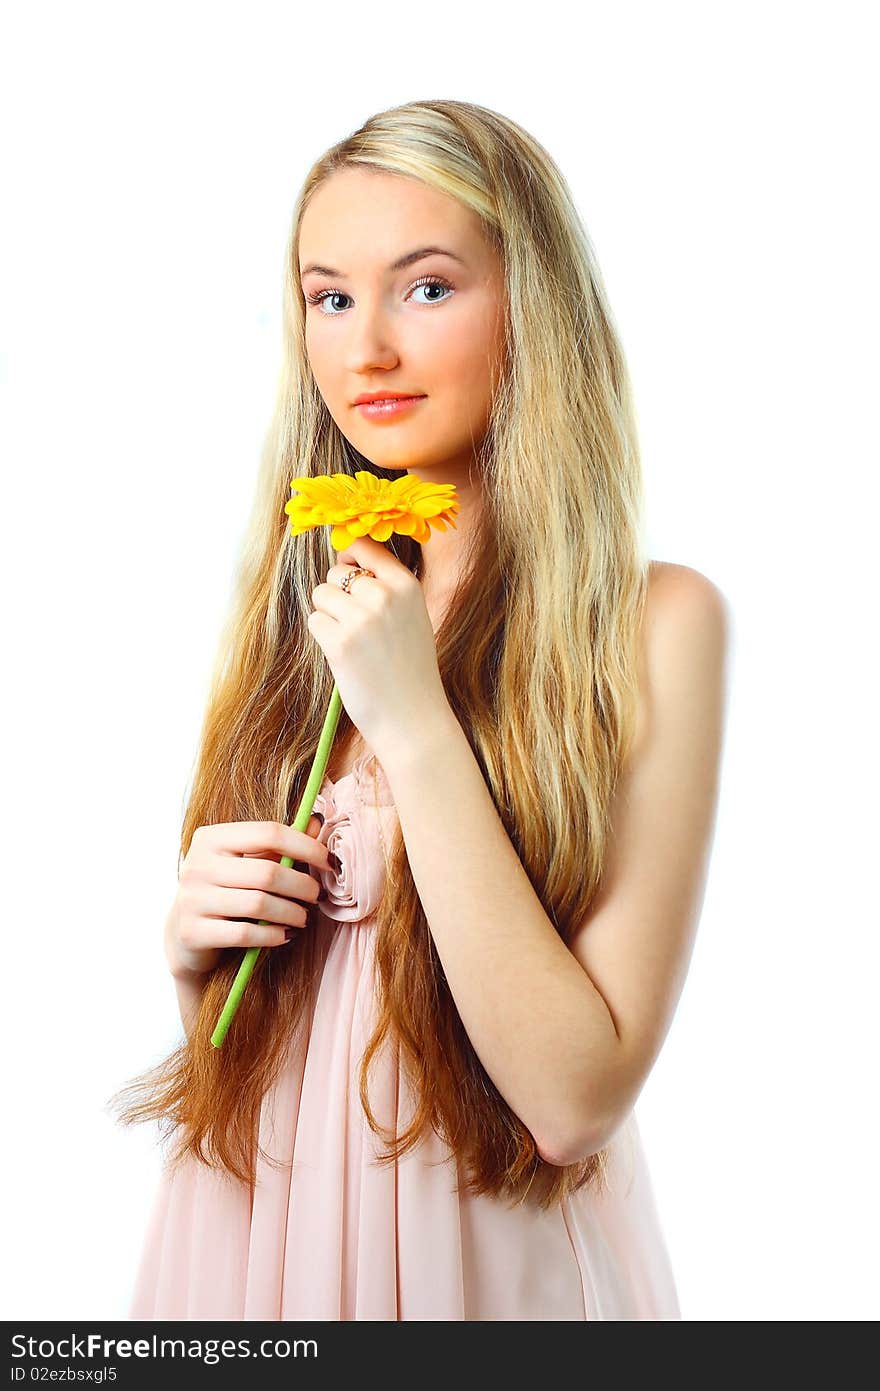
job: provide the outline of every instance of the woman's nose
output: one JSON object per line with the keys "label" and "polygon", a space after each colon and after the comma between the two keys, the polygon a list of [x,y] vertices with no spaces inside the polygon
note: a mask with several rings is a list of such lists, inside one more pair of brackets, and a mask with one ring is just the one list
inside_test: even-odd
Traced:
{"label": "woman's nose", "polygon": [[348,366],[352,372],[367,372],[374,368],[386,369],[396,365],[399,355],[395,343],[394,330],[388,314],[380,304],[362,301],[352,312],[347,346]]}

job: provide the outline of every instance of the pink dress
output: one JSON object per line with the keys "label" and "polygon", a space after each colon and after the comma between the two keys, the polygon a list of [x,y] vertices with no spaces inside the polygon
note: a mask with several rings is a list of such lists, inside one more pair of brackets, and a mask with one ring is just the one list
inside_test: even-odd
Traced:
{"label": "pink dress", "polygon": [[[456,1158],[433,1131],[393,1166],[371,1162],[382,1145],[363,1117],[357,1086],[358,1065],[374,1019],[372,956],[375,914],[383,887],[384,851],[397,813],[381,766],[366,753],[334,784],[326,778],[314,808],[326,818],[318,835],[338,857],[342,868],[319,873],[328,894],[314,930],[330,934],[311,1019],[262,1105],[259,1145],[275,1162],[259,1157],[255,1192],[192,1159],[174,1174],[162,1168],[127,1317],[150,1320],[678,1320],[682,1315],[633,1112],[612,1140],[609,1194],[583,1189],[552,1210],[455,1191]],[[370,1069],[370,1103],[383,1126],[412,1115],[405,1073],[388,1045]]]}

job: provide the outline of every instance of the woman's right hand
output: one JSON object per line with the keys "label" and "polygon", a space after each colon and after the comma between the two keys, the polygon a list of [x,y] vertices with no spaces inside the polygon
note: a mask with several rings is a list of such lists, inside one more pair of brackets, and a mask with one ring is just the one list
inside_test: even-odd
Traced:
{"label": "woman's right hand", "polygon": [[316,838],[322,820],[313,814],[304,833],[277,821],[221,823],[197,828],[179,874],[179,887],[165,926],[165,954],[173,977],[206,975],[214,968],[224,947],[274,947],[288,940],[284,930],[301,929],[307,924],[307,908],[317,900],[321,884],[305,870],[280,865],[283,856],[323,871],[329,868],[328,848]]}

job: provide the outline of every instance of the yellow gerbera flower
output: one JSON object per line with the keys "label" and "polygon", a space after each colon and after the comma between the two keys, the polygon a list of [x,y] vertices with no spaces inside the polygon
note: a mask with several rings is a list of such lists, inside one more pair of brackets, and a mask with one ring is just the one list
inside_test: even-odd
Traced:
{"label": "yellow gerbera flower", "polygon": [[291,534],[297,535],[321,525],[331,525],[331,544],[336,551],[343,551],[357,538],[367,535],[384,543],[393,532],[412,536],[421,544],[429,539],[431,527],[445,531],[450,524],[455,530],[454,514],[459,510],[455,485],[428,483],[409,473],[392,480],[381,478],[366,470],[359,470],[353,477],[346,473],[294,478],[289,486],[301,490],[285,504],[284,510],[289,515]]}

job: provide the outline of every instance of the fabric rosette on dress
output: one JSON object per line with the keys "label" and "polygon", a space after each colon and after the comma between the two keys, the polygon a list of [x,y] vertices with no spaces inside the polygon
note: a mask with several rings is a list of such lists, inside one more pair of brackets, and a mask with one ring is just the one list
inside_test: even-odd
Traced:
{"label": "fabric rosette on dress", "polygon": [[367,767],[369,754],[357,759],[350,772],[333,784],[327,779],[314,802],[314,811],[325,819],[317,837],[339,861],[339,868],[320,871],[310,866],[308,872],[322,884],[326,897],[319,901],[319,910],[325,917],[343,923],[360,923],[374,916],[381,900],[385,877],[387,821],[383,813],[393,809],[386,778],[377,761],[373,771]]}

